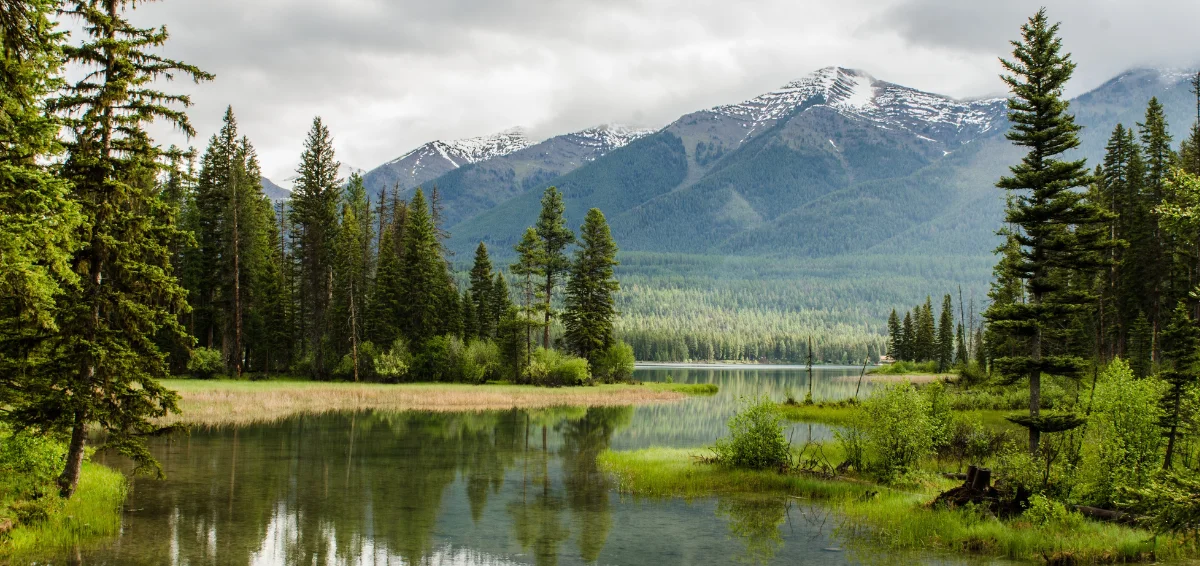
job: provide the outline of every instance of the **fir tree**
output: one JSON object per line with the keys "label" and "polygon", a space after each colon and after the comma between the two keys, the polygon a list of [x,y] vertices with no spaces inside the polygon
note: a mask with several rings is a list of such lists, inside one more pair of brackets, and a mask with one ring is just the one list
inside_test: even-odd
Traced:
{"label": "fir tree", "polygon": [[939,372],[947,372],[954,363],[955,343],[955,329],[953,317],[953,308],[951,296],[947,293],[944,298],[938,325],[936,342],[937,354],[936,359]]}
{"label": "fir tree", "polygon": [[1164,469],[1170,469],[1176,448],[1176,442],[1186,424],[1183,418],[1184,405],[1196,387],[1200,358],[1200,330],[1190,316],[1188,306],[1182,300],[1175,309],[1171,320],[1163,334],[1163,352],[1167,365],[1159,375],[1169,386],[1162,400],[1163,418],[1161,422],[1168,440],[1164,461]]}
{"label": "fir tree", "polygon": [[1028,303],[994,303],[985,316],[997,333],[1026,340],[1028,348],[1024,354],[1002,356],[994,361],[1001,373],[1012,379],[1027,375],[1030,389],[1030,418],[1020,422],[1029,428],[1029,451],[1036,452],[1040,443],[1041,421],[1041,380],[1043,373],[1076,377],[1082,360],[1068,355],[1051,355],[1053,343],[1061,341],[1058,322],[1079,312],[1090,300],[1068,287],[1070,270],[1101,262],[1095,256],[1101,246],[1070,227],[1102,222],[1105,217],[1076,190],[1089,185],[1091,177],[1084,161],[1062,161],[1058,156],[1078,146],[1078,128],[1068,110],[1061,91],[1076,67],[1068,54],[1062,54],[1057,24],[1050,25],[1043,8],[1022,27],[1022,40],[1013,42],[1013,59],[1000,60],[1008,74],[1001,76],[1014,94],[1007,102],[1012,129],[1005,135],[1010,141],[1029,150],[1020,163],[1011,168],[1012,176],[1003,177],[996,185],[1012,193],[1005,220],[1020,229],[1011,235],[1019,246],[1016,264],[1007,266],[1026,288]]}
{"label": "fir tree", "polygon": [[[1170,169],[1175,159],[1163,107],[1156,98],[1151,98],[1147,107],[1144,122],[1138,124],[1145,162],[1144,201],[1151,210],[1167,200],[1167,181]],[[1152,220],[1148,223],[1153,233],[1152,245],[1143,253],[1149,267],[1144,272],[1150,302],[1146,313],[1150,320],[1153,337],[1153,357],[1157,358],[1157,338],[1165,321],[1164,306],[1172,303],[1171,296],[1181,292],[1173,288],[1172,267],[1169,256],[1173,245],[1159,227],[1157,222]]]}
{"label": "fir tree", "polygon": [[960,323],[957,327],[956,336],[957,342],[957,346],[955,350],[955,363],[964,366],[968,365],[970,361],[964,325]]}
{"label": "fir tree", "polygon": [[77,486],[90,425],[107,435],[105,445],[133,459],[139,470],[161,470],[143,443],[144,436],[158,430],[151,420],[176,410],[176,395],[157,382],[169,369],[153,338],[160,332],[185,333],[175,315],[186,308],[185,293],[172,272],[170,250],[181,236],[157,191],[160,151],[144,129],[151,120],[162,119],[189,135],[195,134],[182,108],[191,104],[186,96],[167,93],[150,86],[154,80],[181,76],[200,81],[212,78],[196,67],[162,57],[153,51],[167,43],[166,29],[134,27],[126,18],[127,1],[70,1],[63,12],[81,20],[86,38],[82,44],[65,48],[67,63],[88,66],[91,70],[52,104],[73,132],[62,174],[74,184],[74,199],[81,204],[86,221],[81,238],[84,247],[74,254],[73,265],[81,280],[60,303],[58,343],[54,347],[56,371],[47,372],[27,388],[29,395],[12,412],[27,424],[71,432],[65,466],[59,482],[63,497],[69,497]]}
{"label": "fir tree", "polygon": [[482,339],[490,338],[494,333],[492,312],[490,301],[492,297],[492,264],[485,244],[480,242],[475,252],[474,263],[470,273],[470,292],[473,300],[474,326],[466,326],[466,333],[470,336]]}
{"label": "fir tree", "polygon": [[914,313],[915,336],[914,343],[914,359],[921,362],[937,360],[937,338],[935,321],[932,308],[931,297],[927,296],[926,302],[922,305],[915,308]]}
{"label": "fir tree", "polygon": [[503,273],[497,272],[491,286],[491,295],[488,302],[489,309],[487,313],[489,320],[488,324],[490,328],[495,329],[509,308],[513,306],[510,295],[509,287]]}
{"label": "fir tree", "polygon": [[904,359],[901,351],[904,338],[901,324],[895,309],[892,309],[888,319],[889,339],[888,354],[895,360],[899,360]]}
{"label": "fir tree", "polygon": [[570,349],[585,359],[592,360],[595,355],[613,343],[613,323],[616,313],[613,295],[620,287],[614,276],[614,268],[618,263],[616,258],[617,248],[605,218],[599,209],[593,208],[588,211],[580,232],[582,246],[577,252],[567,287],[566,306],[564,317],[566,330],[565,337]]}
{"label": "fir tree", "polygon": [[540,325],[536,316],[539,309],[539,286],[536,281],[543,275],[542,268],[544,264],[542,242],[534,228],[530,227],[525,232],[522,239],[515,247],[518,259],[510,268],[513,274],[519,278],[522,307],[519,315],[525,326],[525,341],[526,361],[531,356],[533,339],[532,334],[535,325]]}
{"label": "fir tree", "polygon": [[333,293],[334,252],[338,223],[337,205],[342,194],[337,175],[340,164],[335,158],[330,133],[318,116],[314,121],[306,139],[293,195],[291,213],[298,235],[297,257],[300,271],[300,317],[308,320],[306,341],[312,358],[311,370],[313,378],[324,379],[328,373],[329,335],[331,324],[329,309]]}
{"label": "fir tree", "polygon": [[341,220],[336,236],[334,262],[335,308],[336,314],[332,328],[337,329],[333,338],[344,350],[348,345],[352,363],[354,381],[359,381],[360,368],[359,351],[362,342],[365,325],[364,321],[371,265],[373,261],[371,243],[374,239],[372,228],[371,209],[361,177],[356,173],[350,177],[341,201]]}
{"label": "fir tree", "polygon": [[901,360],[908,361],[915,361],[914,350],[914,344],[916,335],[913,320],[911,313],[906,312],[902,327],[901,335],[903,338],[902,346],[900,350],[902,354]]}
{"label": "fir tree", "polygon": [[422,191],[418,188],[408,208],[408,216],[404,232],[403,259],[401,270],[400,315],[399,319],[401,334],[414,346],[423,346],[430,338],[447,333],[455,320],[460,321],[458,293],[453,288],[431,216],[430,209]]}
{"label": "fir tree", "polygon": [[548,187],[544,193],[541,203],[542,207],[535,227],[536,233],[541,241],[541,249],[539,270],[544,278],[543,295],[544,326],[543,346],[550,349],[550,324],[553,317],[553,292],[558,281],[571,267],[571,262],[566,253],[566,248],[575,241],[574,233],[567,227],[564,215],[565,207],[561,193],[554,187]]}

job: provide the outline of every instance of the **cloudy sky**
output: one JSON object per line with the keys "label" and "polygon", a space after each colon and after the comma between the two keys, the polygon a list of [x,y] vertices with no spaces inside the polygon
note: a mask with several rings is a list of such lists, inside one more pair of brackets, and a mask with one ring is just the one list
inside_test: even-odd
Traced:
{"label": "cloudy sky", "polygon": [[[258,148],[266,175],[279,179],[290,174],[313,116],[322,115],[335,137],[335,147],[342,162],[369,169],[426,141],[482,135],[521,125],[538,138],[610,122],[657,128],[690,111],[751,98],[820,67],[838,65],[866,70],[881,79],[963,98],[1001,93],[996,58],[1005,54],[1021,23],[1043,3],[1062,25],[1062,35],[1080,68],[1068,94],[1080,94],[1131,66],[1193,67],[1200,63],[1200,45],[1193,26],[1200,21],[1200,2],[1191,0],[241,0],[170,0],[138,5],[135,23],[167,26],[172,38],[164,52],[216,74],[214,83],[174,86],[193,95],[195,105],[190,114],[200,136],[190,142],[199,147],[218,126],[224,106],[232,103],[243,131]],[[179,136],[163,133],[161,141],[181,143]]]}

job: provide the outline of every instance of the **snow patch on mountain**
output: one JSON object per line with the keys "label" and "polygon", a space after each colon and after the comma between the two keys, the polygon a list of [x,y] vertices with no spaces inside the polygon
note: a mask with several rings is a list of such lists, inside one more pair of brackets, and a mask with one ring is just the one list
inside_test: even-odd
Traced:
{"label": "snow patch on mountain", "polygon": [[657,130],[634,128],[618,124],[605,124],[599,126],[571,133],[565,136],[568,140],[582,147],[596,149],[596,154],[587,160],[592,160],[610,151],[624,146],[637,139],[650,135]]}

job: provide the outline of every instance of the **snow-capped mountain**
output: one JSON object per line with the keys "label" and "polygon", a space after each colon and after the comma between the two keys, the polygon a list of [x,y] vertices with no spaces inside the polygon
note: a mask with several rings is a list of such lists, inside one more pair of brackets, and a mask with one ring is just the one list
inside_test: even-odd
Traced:
{"label": "snow-capped mountain", "polygon": [[986,133],[1005,115],[1005,99],[958,100],[947,96],[926,92],[877,79],[863,71],[838,67],[826,67],[777,89],[741,103],[719,106],[707,111],[718,117],[734,119],[743,131],[743,141],[757,134],[800,109],[820,105],[833,109],[844,116],[872,121],[885,128],[905,130],[924,138],[936,138],[938,142]]}
{"label": "snow-capped mountain", "polygon": [[445,173],[462,166],[510,154],[532,145],[522,128],[512,128],[495,134],[450,141],[436,140],[425,144],[373,169],[365,175],[366,186],[376,191],[396,187],[407,189],[418,186]]}
{"label": "snow-capped mountain", "polygon": [[626,145],[635,140],[653,133],[657,130],[630,127],[619,124],[607,124],[586,129],[568,134],[562,137],[572,142],[576,143],[582,147],[598,149],[601,154]]}

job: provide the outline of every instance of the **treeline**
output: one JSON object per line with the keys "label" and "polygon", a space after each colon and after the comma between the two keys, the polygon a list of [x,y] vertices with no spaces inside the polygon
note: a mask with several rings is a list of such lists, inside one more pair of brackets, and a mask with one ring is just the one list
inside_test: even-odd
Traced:
{"label": "treeline", "polygon": [[[460,290],[448,263],[439,194],[419,191],[407,202],[392,194],[372,203],[358,176],[340,180],[329,131],[318,117],[308,134],[292,200],[276,208],[262,193],[255,147],[238,129],[232,108],[202,154],[156,145],[146,128],[161,119],[189,136],[195,135],[186,113],[190,98],[160,89],[173,77],[203,82],[214,78],[194,66],[158,55],[168,36],[162,27],[139,28],[128,20],[133,1],[0,2],[0,321],[0,418],[15,431],[64,441],[65,462],[58,484],[64,498],[75,492],[89,436],[100,431],[108,446],[134,459],[140,472],[159,470],[142,439],[159,431],[153,419],[178,411],[176,395],[158,382],[173,373],[259,375],[287,372],[319,379],[484,381],[494,379],[552,385],[628,379],[633,367],[632,351],[614,337],[617,249],[603,213],[589,209],[578,236],[565,224],[563,196],[553,187],[544,192],[540,217],[516,248],[518,260],[511,269],[519,301],[480,245],[468,288]],[[55,25],[59,17],[77,18],[83,41],[71,45]],[[84,69],[84,75],[69,81],[66,64]],[[551,342],[550,324],[562,325],[561,339]]]}
{"label": "treeline", "polygon": [[[515,249],[516,304],[507,278],[493,266],[487,247],[480,242],[466,284],[461,292],[448,259],[441,200],[436,187],[428,196],[419,188],[409,202],[385,190],[373,204],[358,174],[341,180],[329,130],[316,118],[306,140],[292,198],[273,207],[258,185],[259,169],[251,143],[238,133],[232,110],[227,110],[222,131],[211,138],[195,175],[178,164],[167,177],[168,195],[195,242],[173,256],[193,308],[180,318],[200,347],[192,352],[187,341],[176,343],[172,359],[176,372],[266,375],[285,372],[320,379],[391,381],[432,380],[479,382],[496,378],[529,383],[575,383],[589,380],[592,373],[606,380],[628,378],[627,349],[613,339],[616,247],[603,214],[592,208],[585,219],[574,258],[568,254],[577,234],[566,226],[562,193],[552,187],[543,194],[541,216]],[[555,321],[564,330],[558,343],[552,342],[549,329]],[[558,345],[582,360],[550,353]],[[534,350],[535,335],[542,350]]]}
{"label": "treeline", "polygon": [[896,361],[935,362],[938,371],[946,371],[955,365],[965,367],[973,360],[984,359],[982,329],[975,326],[974,305],[970,305],[970,317],[960,299],[959,309],[961,322],[955,322],[955,308],[951,295],[947,293],[943,298],[940,314],[935,322],[932,300],[929,296],[923,305],[919,305],[910,312],[906,312],[902,322],[894,309],[888,319],[888,352]]}

